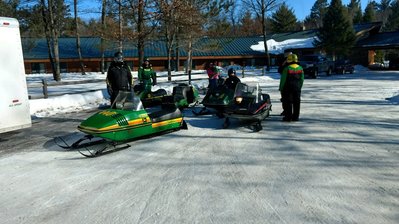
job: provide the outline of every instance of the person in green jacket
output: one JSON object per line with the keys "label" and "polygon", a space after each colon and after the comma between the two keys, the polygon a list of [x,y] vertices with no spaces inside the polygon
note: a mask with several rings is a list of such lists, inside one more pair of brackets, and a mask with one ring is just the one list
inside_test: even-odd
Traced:
{"label": "person in green jacket", "polygon": [[300,112],[301,90],[303,85],[304,79],[304,72],[302,67],[298,63],[298,58],[296,54],[290,54],[287,58],[287,65],[282,72],[280,81],[279,90],[281,92],[284,114],[283,121],[298,121]]}
{"label": "person in green jacket", "polygon": [[138,71],[138,78],[140,82],[141,86],[142,84],[144,88],[143,92],[140,93],[140,99],[147,98],[151,92],[151,88],[152,86],[157,84],[156,79],[156,74],[152,67],[148,58],[146,58],[141,66]]}

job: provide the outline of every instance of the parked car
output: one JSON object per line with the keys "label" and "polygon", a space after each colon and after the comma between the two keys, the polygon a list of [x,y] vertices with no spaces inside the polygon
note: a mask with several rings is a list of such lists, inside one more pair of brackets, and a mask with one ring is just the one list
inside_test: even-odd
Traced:
{"label": "parked car", "polygon": [[371,63],[373,64],[368,65],[368,68],[372,70],[384,70],[388,68],[384,65],[385,64],[378,62],[374,62],[376,63]]}
{"label": "parked car", "polygon": [[334,62],[329,60],[325,57],[321,55],[304,55],[299,58],[299,62],[302,67],[304,70],[305,75],[308,75],[313,78],[317,78],[318,74],[325,71],[328,76],[332,74],[334,66]]}
{"label": "parked car", "polygon": [[347,60],[337,60],[335,63],[335,73],[338,74],[343,74],[349,72],[351,74],[355,73],[354,72],[354,67],[350,60],[346,59]]}

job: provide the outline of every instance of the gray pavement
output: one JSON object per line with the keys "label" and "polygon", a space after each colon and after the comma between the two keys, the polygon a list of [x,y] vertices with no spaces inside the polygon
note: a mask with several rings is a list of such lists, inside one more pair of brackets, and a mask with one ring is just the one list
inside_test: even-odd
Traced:
{"label": "gray pavement", "polygon": [[227,129],[222,129],[223,120],[211,115],[196,117],[189,111],[184,112],[189,129],[131,142],[129,148],[92,159],[85,158],[75,151],[67,151],[57,148],[52,138],[77,132],[76,126],[94,111],[66,114],[35,120],[32,128],[0,135],[0,223],[360,223],[399,223],[399,106],[386,101],[382,93],[398,87],[399,81],[388,74],[379,76],[366,73],[333,77],[322,77],[316,80],[306,80],[303,91],[302,114],[299,122],[289,123],[281,122],[279,95],[276,82],[264,84],[273,99],[273,115],[264,121],[262,131],[254,133],[245,125],[235,122]]}

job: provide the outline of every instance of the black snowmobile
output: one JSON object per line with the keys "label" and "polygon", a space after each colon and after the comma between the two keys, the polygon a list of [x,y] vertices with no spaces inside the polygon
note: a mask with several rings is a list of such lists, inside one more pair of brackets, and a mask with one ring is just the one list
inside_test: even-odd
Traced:
{"label": "black snowmobile", "polygon": [[214,89],[208,89],[207,93],[206,94],[201,103],[204,107],[199,111],[198,112],[193,110],[193,114],[198,116],[199,115],[209,114],[210,112],[209,108],[216,110],[216,115],[219,117],[223,117],[223,113],[226,108],[233,102],[234,96],[234,90],[232,89],[226,88],[228,87],[222,84],[220,84]]}
{"label": "black snowmobile", "polygon": [[267,117],[269,116],[272,106],[269,94],[264,94],[262,93],[258,83],[249,83],[251,84],[238,83],[235,90],[234,95],[234,99],[233,103],[228,106],[224,111],[225,121],[223,125],[224,128],[228,128],[230,125],[230,118],[238,119],[240,121],[250,124],[255,132],[262,130],[261,122]]}

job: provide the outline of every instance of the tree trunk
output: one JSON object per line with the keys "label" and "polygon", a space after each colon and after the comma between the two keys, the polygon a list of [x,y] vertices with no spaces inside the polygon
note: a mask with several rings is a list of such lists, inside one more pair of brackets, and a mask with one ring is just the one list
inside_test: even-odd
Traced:
{"label": "tree trunk", "polygon": [[262,13],[261,11],[262,17],[262,32],[263,36],[264,44],[266,59],[266,70],[269,71],[270,71],[270,59],[267,44],[266,34],[267,36],[266,29],[266,6],[264,5],[264,1],[262,1]]}
{"label": "tree trunk", "polygon": [[107,1],[106,0],[102,0],[102,6],[101,21],[102,27],[100,48],[101,52],[101,73],[104,74],[105,72],[105,44],[104,33],[106,29],[106,21],[105,23],[106,15],[106,5]]}
{"label": "tree trunk", "polygon": [[176,32],[177,30],[175,45],[175,71],[178,71],[180,66],[179,57],[180,57],[179,52],[179,29],[177,26]]}
{"label": "tree trunk", "polygon": [[[192,67],[192,45],[193,39],[192,41],[192,36],[190,35],[188,43],[187,60],[186,67],[186,71],[184,71],[188,74]],[[190,79],[189,81],[191,81]]]}
{"label": "tree trunk", "polygon": [[118,0],[119,8],[119,14],[118,12],[119,18],[119,52],[123,52],[123,22],[122,4],[122,1],[120,0]]}
{"label": "tree trunk", "polygon": [[50,63],[53,72],[54,71],[55,71],[52,49],[50,37],[50,32],[49,23],[47,19],[47,12],[45,2],[45,0],[41,0],[41,4],[42,4],[41,8],[42,18],[44,23],[44,27],[46,39],[48,51]]}
{"label": "tree trunk", "polygon": [[54,1],[52,0],[48,0],[49,11],[50,21],[50,32],[51,38],[53,45],[53,51],[55,66],[55,70],[53,70],[53,77],[56,82],[61,81],[60,68],[59,52],[58,35],[59,35],[58,28],[55,23],[55,12],[53,11],[54,5]]}
{"label": "tree trunk", "polygon": [[139,0],[138,5],[138,22],[137,26],[138,38],[137,46],[138,50],[138,58],[139,64],[138,66],[139,68],[141,64],[144,60],[144,43],[145,43],[144,39],[145,35],[144,34],[144,2],[143,0]]}
{"label": "tree trunk", "polygon": [[167,57],[167,65],[168,77],[168,81],[171,81],[172,76],[171,75],[171,59],[174,39],[173,30],[169,27],[173,26],[172,24],[168,23],[166,24],[165,25],[165,37],[166,41]]}
{"label": "tree trunk", "polygon": [[75,22],[76,34],[76,45],[79,58],[81,73],[82,71],[82,75],[85,75],[85,70],[82,56],[81,51],[80,37],[79,32],[79,27],[77,13],[77,0],[74,0],[74,12],[75,16],[74,18]]}

